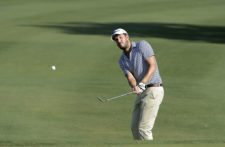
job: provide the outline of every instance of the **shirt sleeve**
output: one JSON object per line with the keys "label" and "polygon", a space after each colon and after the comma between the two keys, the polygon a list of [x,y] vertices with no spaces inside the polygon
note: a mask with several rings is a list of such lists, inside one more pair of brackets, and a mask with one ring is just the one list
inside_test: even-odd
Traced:
{"label": "shirt sleeve", "polygon": [[144,58],[147,59],[150,57],[155,55],[153,50],[150,44],[146,41],[141,41],[139,45],[139,48]]}

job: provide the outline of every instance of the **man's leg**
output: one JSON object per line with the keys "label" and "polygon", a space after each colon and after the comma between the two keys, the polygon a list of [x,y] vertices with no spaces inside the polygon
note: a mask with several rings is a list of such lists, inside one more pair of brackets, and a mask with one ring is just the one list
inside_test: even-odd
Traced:
{"label": "man's leg", "polygon": [[153,140],[152,130],[154,126],[155,120],[156,119],[159,108],[164,96],[164,91],[163,87],[150,87],[152,88],[148,88],[143,95],[141,104],[139,114],[140,112],[139,124],[139,128],[138,126],[140,137],[140,139],[145,140]]}
{"label": "man's leg", "polygon": [[140,138],[138,126],[139,127],[140,110],[140,98],[141,97],[137,96],[136,101],[134,104],[134,106],[132,116],[131,129],[133,136],[133,137],[135,140],[139,140]]}

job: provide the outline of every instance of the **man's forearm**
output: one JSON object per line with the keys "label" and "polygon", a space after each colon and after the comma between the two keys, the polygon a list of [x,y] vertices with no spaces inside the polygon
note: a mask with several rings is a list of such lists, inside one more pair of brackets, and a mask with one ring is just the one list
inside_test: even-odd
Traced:
{"label": "man's forearm", "polygon": [[155,67],[149,67],[149,70],[148,71],[144,77],[141,82],[145,84],[150,80],[151,80],[153,75],[155,71]]}
{"label": "man's forearm", "polygon": [[128,82],[131,88],[134,88],[137,84],[136,80],[130,72],[128,75],[126,75]]}
{"label": "man's forearm", "polygon": [[149,68],[141,82],[145,84],[152,79],[153,75],[156,70],[157,66],[157,64],[154,56],[153,56],[149,58],[148,57],[147,63],[149,64]]}

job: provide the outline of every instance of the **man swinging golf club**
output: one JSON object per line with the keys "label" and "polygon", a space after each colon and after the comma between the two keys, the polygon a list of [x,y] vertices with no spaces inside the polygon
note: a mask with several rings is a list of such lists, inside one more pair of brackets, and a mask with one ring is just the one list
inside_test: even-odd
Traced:
{"label": "man swinging golf club", "polygon": [[162,86],[162,80],[160,76],[158,67],[155,55],[152,48],[149,43],[145,41],[135,42],[131,42],[128,33],[123,29],[119,28],[114,30],[111,36],[117,45],[123,52],[119,60],[119,64],[128,81],[128,82],[132,89],[137,95],[132,116],[132,121],[131,128],[133,136],[135,140],[153,140],[153,136],[152,131],[155,121],[159,108],[164,96],[164,89]]}

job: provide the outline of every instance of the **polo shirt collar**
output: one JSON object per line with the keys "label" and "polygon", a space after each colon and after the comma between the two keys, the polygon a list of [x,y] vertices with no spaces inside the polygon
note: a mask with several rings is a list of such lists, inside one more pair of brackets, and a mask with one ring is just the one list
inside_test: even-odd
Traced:
{"label": "polo shirt collar", "polygon": [[[131,50],[129,54],[131,54],[131,52],[132,52],[135,47],[136,49],[137,43],[135,42],[133,42],[131,43],[132,47],[131,45]],[[130,59],[124,54],[126,53],[123,53],[124,57],[128,60]]]}

